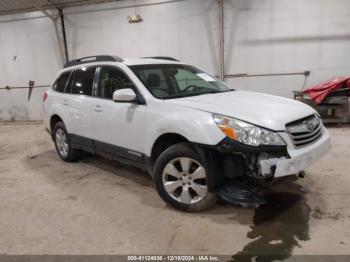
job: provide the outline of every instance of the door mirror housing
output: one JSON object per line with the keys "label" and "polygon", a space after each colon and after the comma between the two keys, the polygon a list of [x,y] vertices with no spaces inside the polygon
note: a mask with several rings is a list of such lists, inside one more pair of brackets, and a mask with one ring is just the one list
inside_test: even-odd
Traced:
{"label": "door mirror housing", "polygon": [[132,102],[136,101],[136,94],[133,89],[129,88],[124,88],[126,89],[121,89],[114,91],[113,96],[113,100],[116,102]]}

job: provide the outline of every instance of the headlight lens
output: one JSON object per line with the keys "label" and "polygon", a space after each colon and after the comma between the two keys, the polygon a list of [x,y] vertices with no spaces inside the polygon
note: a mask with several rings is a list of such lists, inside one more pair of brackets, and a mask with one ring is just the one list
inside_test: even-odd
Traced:
{"label": "headlight lens", "polygon": [[220,115],[213,114],[214,121],[221,130],[230,138],[239,142],[249,145],[253,146],[266,145],[285,145],[285,143],[281,137],[276,133],[253,125],[236,119]]}

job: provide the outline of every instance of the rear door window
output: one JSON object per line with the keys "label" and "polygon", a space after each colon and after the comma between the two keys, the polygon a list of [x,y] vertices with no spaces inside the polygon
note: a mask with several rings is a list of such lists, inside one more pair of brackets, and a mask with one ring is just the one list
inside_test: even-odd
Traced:
{"label": "rear door window", "polygon": [[74,94],[86,95],[90,96],[92,95],[92,91],[95,75],[95,73],[96,67],[83,67],[85,68],[80,68],[75,70],[74,77],[71,88],[71,93]]}
{"label": "rear door window", "polygon": [[71,71],[67,71],[69,72],[65,72],[59,76],[59,77],[55,82],[53,86],[53,89],[58,92],[64,92],[65,90],[66,85],[68,80],[71,73]]}

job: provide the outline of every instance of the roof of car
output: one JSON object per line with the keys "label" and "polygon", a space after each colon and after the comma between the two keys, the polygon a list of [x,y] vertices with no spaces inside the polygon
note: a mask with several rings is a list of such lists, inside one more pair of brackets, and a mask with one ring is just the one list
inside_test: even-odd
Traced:
{"label": "roof of car", "polygon": [[144,58],[128,58],[123,60],[125,61],[121,62],[129,66],[138,65],[159,64],[178,64],[182,62],[177,61],[162,59]]}
{"label": "roof of car", "polygon": [[64,68],[65,69],[75,67],[92,64],[105,63],[107,62],[112,63],[122,63],[129,66],[137,65],[158,64],[177,64],[181,63],[177,60],[171,57],[159,56],[152,57],[136,58],[132,58],[124,59],[117,56],[104,55],[101,55],[97,56],[90,56],[72,60],[65,63]]}

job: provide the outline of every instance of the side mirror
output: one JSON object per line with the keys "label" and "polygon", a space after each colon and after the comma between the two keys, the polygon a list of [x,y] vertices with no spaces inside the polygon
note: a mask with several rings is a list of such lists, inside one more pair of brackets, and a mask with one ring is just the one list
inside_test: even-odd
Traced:
{"label": "side mirror", "polygon": [[114,91],[113,96],[113,100],[116,102],[131,102],[136,101],[136,95],[134,91],[130,88],[124,88],[126,89],[121,89]]}

